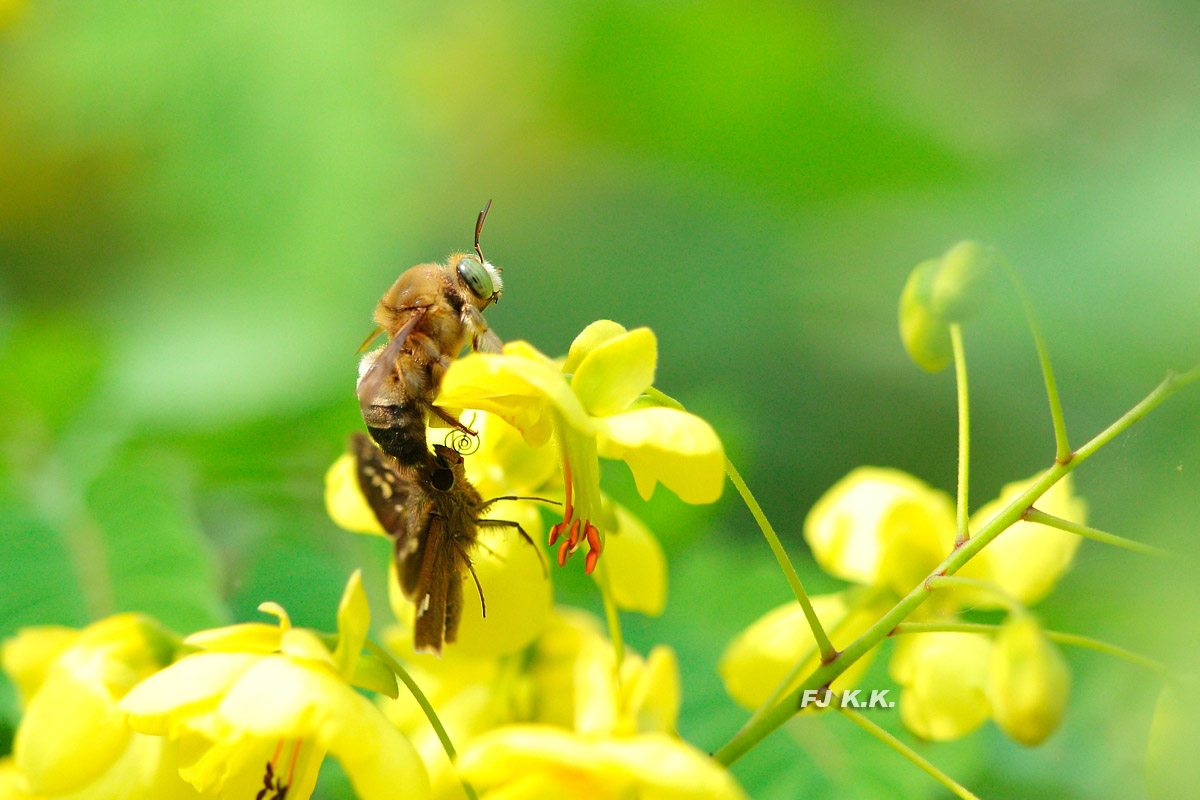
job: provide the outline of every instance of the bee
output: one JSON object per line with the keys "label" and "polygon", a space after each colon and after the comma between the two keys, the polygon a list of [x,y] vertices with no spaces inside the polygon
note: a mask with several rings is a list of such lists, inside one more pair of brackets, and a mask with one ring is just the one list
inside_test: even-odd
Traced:
{"label": "bee", "polygon": [[512,528],[543,557],[531,538],[517,522],[481,518],[493,504],[502,500],[539,499],[507,496],[484,501],[465,476],[464,457],[453,448],[438,444],[417,467],[403,470],[392,457],[380,450],[366,435],[354,434],[350,447],[356,462],[356,472],[361,491],[392,543],[401,590],[416,606],[414,626],[414,651],[441,654],[444,643],[454,643],[463,610],[463,573],[471,573],[486,618],[486,606],[482,588],[471,562],[471,551],[477,546],[479,528]]}
{"label": "bee", "polygon": [[475,232],[475,254],[454,254],[443,264],[422,264],[406,270],[381,297],[372,316],[377,326],[360,349],[365,349],[381,332],[388,335],[387,345],[365,355],[360,364],[356,391],[362,415],[372,438],[403,467],[418,467],[424,463],[428,452],[425,434],[427,413],[432,412],[451,426],[472,436],[475,432],[433,404],[444,373],[468,342],[480,352],[500,352],[500,339],[489,329],[481,312],[498,299],[504,284],[499,269],[485,260],[478,242],[491,200],[478,216]]}

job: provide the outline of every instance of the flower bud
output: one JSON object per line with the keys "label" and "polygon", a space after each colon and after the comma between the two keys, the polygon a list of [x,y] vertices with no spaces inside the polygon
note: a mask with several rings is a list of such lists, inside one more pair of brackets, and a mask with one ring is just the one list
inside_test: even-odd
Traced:
{"label": "flower bud", "polygon": [[992,645],[988,637],[981,634],[953,632],[936,632],[902,636],[889,666],[890,675],[903,687],[900,699],[901,720],[906,727],[920,737],[935,741],[946,741],[962,737],[977,728],[987,719],[989,707],[985,689]]}
{"label": "flower bud", "polygon": [[993,249],[972,241],[964,241],[956,244],[939,258],[922,262],[911,273],[902,292],[899,305],[899,323],[902,342],[912,361],[928,371],[938,372],[950,362],[951,348],[948,325],[965,321],[976,313],[989,293],[996,257]]}
{"label": "flower bud", "polygon": [[1047,639],[1037,621],[1029,615],[1021,615],[1007,623],[996,637],[993,647],[988,685],[988,696],[996,725],[1017,742],[1029,746],[1039,745],[1058,727],[1064,715],[1071,682],[1069,667],[1057,647]]}

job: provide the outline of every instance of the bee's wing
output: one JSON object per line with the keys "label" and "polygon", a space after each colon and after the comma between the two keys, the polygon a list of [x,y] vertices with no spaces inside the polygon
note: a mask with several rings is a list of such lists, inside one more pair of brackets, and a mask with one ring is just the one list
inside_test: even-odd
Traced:
{"label": "bee's wing", "polygon": [[426,310],[423,306],[412,310],[409,320],[399,329],[358,382],[356,392],[361,405],[372,405],[402,350],[409,335],[423,317]]}
{"label": "bee's wing", "polygon": [[391,458],[384,454],[365,434],[355,433],[351,440],[351,450],[355,457],[357,474],[360,490],[385,532],[396,541],[398,549],[402,547],[409,548],[408,542],[418,535],[414,512],[424,505],[424,494],[416,484],[397,470]]}
{"label": "bee's wing", "polygon": [[441,517],[431,515],[415,559],[420,567],[412,571],[416,573],[415,588],[412,598],[415,605],[414,636],[414,651],[419,652],[432,652],[440,655],[444,641],[454,641],[462,610],[462,584],[453,550],[454,544]]}

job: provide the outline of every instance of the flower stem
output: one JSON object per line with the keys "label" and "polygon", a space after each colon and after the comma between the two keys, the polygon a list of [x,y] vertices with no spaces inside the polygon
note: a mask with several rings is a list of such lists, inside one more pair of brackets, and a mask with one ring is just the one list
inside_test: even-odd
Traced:
{"label": "flower stem", "polygon": [[[1094,638],[1063,632],[1044,630],[1044,634],[1048,639],[1059,643],[1093,650],[1117,657],[1148,669],[1162,675],[1170,675],[1170,669],[1162,663],[1135,652]],[[904,622],[896,626],[891,635],[937,632],[995,633],[1002,629],[1002,625],[983,623],[936,623]]]}
{"label": "flower stem", "polygon": [[759,526],[804,613],[817,645],[823,663],[828,662],[834,658],[837,653],[817,616],[809,598],[775,531],[753,495],[730,460],[726,456],[725,463],[726,472]]}
{"label": "flower stem", "polygon": [[979,800],[978,796],[968,790],[892,734],[853,708],[843,707],[838,702],[837,706],[842,715],[859,726],[917,766],[963,800]]}
{"label": "flower stem", "polygon": [[[365,648],[380,659],[405,685],[424,713],[452,764],[456,759],[456,751],[445,729],[429,701],[407,670],[382,647],[369,639],[365,641]],[[478,800],[478,796],[470,783],[460,777],[462,787],[469,800]]]}
{"label": "flower stem", "polygon": [[[777,535],[758,502],[730,460],[725,457],[725,471],[760,528],[804,613],[820,652],[822,663],[830,661],[837,653],[818,618],[799,577]],[[649,387],[644,394],[663,405],[680,410],[686,410],[682,404],[654,387]]]}
{"label": "flower stem", "polygon": [[1200,378],[1200,366],[1184,374],[1172,373],[1144,399],[1065,461],[1057,461],[1027,489],[1013,500],[960,547],[956,547],[928,577],[914,588],[872,626],[830,661],[820,665],[794,690],[754,723],[748,724],[714,754],[716,760],[727,767],[769,734],[781,726],[799,710],[804,691],[826,686],[886,637],[900,623],[931,595],[930,579],[955,573],[997,536],[1019,519],[1047,490],[1117,435],[1128,428],[1181,387]]}
{"label": "flower stem", "polygon": [[949,327],[955,366],[959,424],[958,431],[959,439],[956,514],[956,546],[962,544],[969,538],[968,521],[969,444],[970,432],[968,384],[961,325],[953,322]]}
{"label": "flower stem", "polygon": [[1052,368],[1047,347],[1034,311],[1032,301],[1015,268],[1004,258],[1000,256],[999,261],[1015,288],[1024,309],[1040,363],[1050,407],[1056,443],[1056,462],[1062,463],[1071,457],[1071,451],[1066,430],[1064,417],[1055,377]]}
{"label": "flower stem", "polygon": [[1116,535],[1051,515],[1031,507],[1023,516],[1025,520],[1057,528],[1080,536],[1140,553],[1162,557],[1169,556],[1168,551],[1154,546]]}
{"label": "flower stem", "polygon": [[618,611],[613,595],[606,562],[599,562],[598,567],[598,583],[600,587],[606,619],[615,654],[615,669],[619,680],[621,666],[624,661],[624,646]]}

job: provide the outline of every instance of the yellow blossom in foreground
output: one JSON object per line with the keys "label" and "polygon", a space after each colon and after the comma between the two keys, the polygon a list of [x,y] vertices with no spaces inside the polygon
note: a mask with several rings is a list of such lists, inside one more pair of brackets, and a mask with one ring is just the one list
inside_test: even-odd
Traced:
{"label": "yellow blossom in foreground", "polygon": [[266,783],[277,791],[286,786],[288,800],[304,800],[310,796],[326,752],[339,759],[359,798],[428,797],[427,773],[412,746],[387,720],[373,703],[354,689],[355,685],[395,694],[394,680],[376,661],[360,654],[369,626],[369,610],[358,572],[350,578],[338,610],[338,644],[332,653],[313,631],[292,628],[285,612],[273,603],[263,607],[280,618],[279,626],[239,625],[190,636],[187,643],[210,650],[187,656],[133,688],[120,703],[134,729],[151,736],[165,737],[178,748],[182,777],[199,791],[227,797],[252,798]]}
{"label": "yellow blossom in foreground", "polygon": [[1040,744],[1057,728],[1065,712],[1071,683],[1070,669],[1058,648],[1048,639],[1035,619],[1026,613],[1010,619],[996,637],[993,647],[987,691],[996,724],[1009,736],[1020,743],[1029,746]]}
{"label": "yellow blossom in foreground", "polygon": [[505,726],[475,739],[458,757],[463,776],[482,791],[482,800],[530,800],[555,797],[589,800],[624,800],[633,796],[645,800],[740,800],[747,797],[728,771],[704,754],[684,742],[664,734],[642,734],[625,738],[588,738],[547,726]]}
{"label": "yellow blossom in foreground", "polygon": [[949,496],[898,470],[872,467],[859,467],[832,486],[814,505],[805,519],[804,535],[819,565],[832,575],[854,582],[871,586],[887,586],[899,593],[905,593],[926,576],[952,550],[954,538],[954,508]]}
{"label": "yellow blossom in foreground", "polygon": [[[737,636],[727,647],[718,668],[727,692],[739,705],[752,710],[764,704],[803,658],[804,663],[780,694],[790,691],[820,663],[816,642],[799,603],[792,601],[770,611]],[[835,644],[846,645],[867,629],[886,609],[875,603],[853,609],[844,592],[812,597],[811,601],[817,616]],[[854,689],[869,667],[874,654],[873,650],[856,662],[833,682],[831,688],[835,691]]]}
{"label": "yellow blossom in foreground", "polygon": [[902,687],[900,702],[901,719],[909,730],[925,739],[944,741],[961,737],[976,729],[988,718],[990,709],[986,692],[992,645],[990,638],[981,634],[953,632],[936,632],[901,636],[889,667],[890,674]]}
{"label": "yellow blossom in foreground", "polygon": [[190,796],[169,767],[164,769],[164,757],[157,743],[133,733],[117,703],[133,685],[171,661],[179,642],[150,620],[137,614],[122,614],[98,622],[78,632],[56,627],[27,629],[4,644],[3,665],[18,685],[26,708],[14,741],[13,760],[8,780],[22,792],[44,798],[70,797],[85,800],[120,797],[169,798]]}
{"label": "yellow blossom in foreground", "polygon": [[643,395],[652,386],[657,357],[657,341],[649,329],[627,330],[613,322],[599,321],[578,335],[562,367],[524,342],[506,344],[503,354],[472,354],[453,363],[444,377],[437,404],[457,408],[474,408],[494,413],[521,431],[529,445],[541,447],[554,435],[561,455],[565,489],[564,520],[551,530],[552,543],[561,537],[560,564],[585,541],[588,545],[587,572],[595,567],[606,533],[599,484],[599,457],[623,460],[629,465],[640,493],[647,499],[659,481],[688,503],[708,503],[718,499],[724,484],[724,454],[719,440],[709,425],[693,414],[648,402]]}
{"label": "yellow blossom in foreground", "polygon": [[[1024,521],[1018,521],[1003,532],[966,565],[958,574],[987,581],[1025,605],[1034,604],[1046,596],[1069,566],[1082,538],[1060,529]],[[1068,474],[1051,488],[1035,503],[1035,507],[1049,514],[1081,524],[1086,522],[1087,506],[1083,499],[1074,494],[1072,476]],[[1041,476],[1035,476],[1027,480],[1005,485],[998,498],[979,508],[971,517],[969,527],[975,533]],[[999,608],[1004,604],[993,594],[968,590],[955,590],[961,597],[960,603],[987,608]]]}

